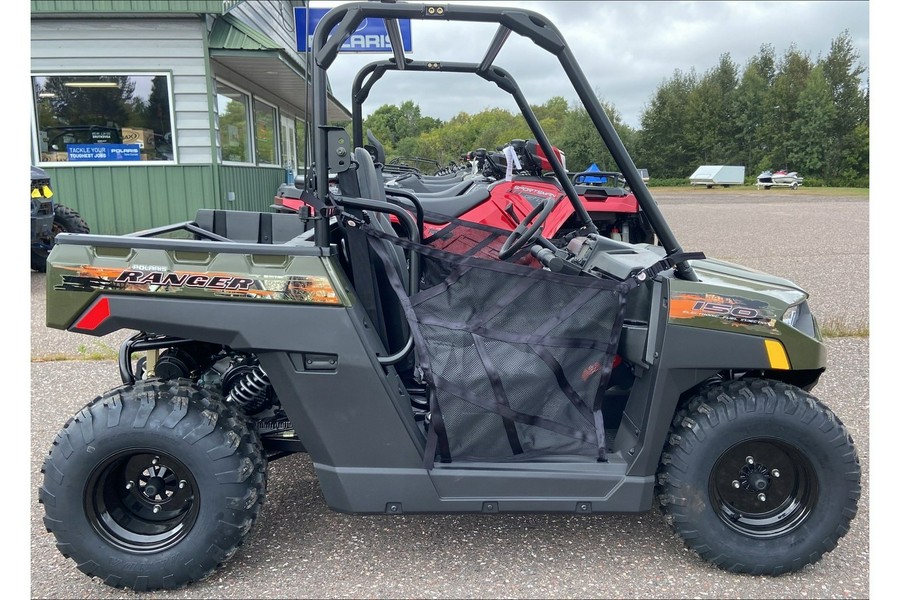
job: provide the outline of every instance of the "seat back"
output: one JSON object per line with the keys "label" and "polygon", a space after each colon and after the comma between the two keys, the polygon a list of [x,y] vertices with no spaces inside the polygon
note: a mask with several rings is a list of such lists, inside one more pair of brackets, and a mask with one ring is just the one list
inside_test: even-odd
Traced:
{"label": "seat back", "polygon": [[246,211],[207,209],[198,209],[194,222],[201,228],[236,242],[249,243],[281,244],[290,241],[306,231],[309,227],[306,223],[293,214],[269,213]]}
{"label": "seat back", "polygon": [[[409,326],[401,304],[388,279],[387,266],[370,246],[370,237],[354,228],[347,228],[346,234],[350,248],[352,272],[356,291],[378,331],[389,352],[398,351],[406,342],[409,335]],[[356,180],[360,198],[386,202],[383,178],[376,168],[370,153],[362,148],[357,148],[354,153],[356,165]],[[406,257],[403,249],[390,243],[388,253],[401,279],[408,287],[409,275]],[[371,226],[388,235],[396,235],[388,214],[372,211],[359,211],[365,213]]]}

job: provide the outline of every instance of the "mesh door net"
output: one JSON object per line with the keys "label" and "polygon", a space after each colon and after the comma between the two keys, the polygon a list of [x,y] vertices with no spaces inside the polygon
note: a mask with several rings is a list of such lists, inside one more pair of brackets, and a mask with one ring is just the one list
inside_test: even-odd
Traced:
{"label": "mesh door net", "polygon": [[491,260],[510,232],[456,221],[451,234],[438,232],[419,245],[364,226],[377,253],[386,264],[391,264],[388,244],[393,243],[420,254],[422,267],[421,290],[408,297],[395,268],[387,268],[388,276],[401,301],[414,337],[417,360],[431,391],[430,421],[425,457],[426,467],[431,468],[437,455],[443,463],[455,459],[478,460],[523,460],[546,455],[583,455],[605,459],[606,450],[600,403],[612,367],[623,318],[626,293],[638,284],[634,281],[616,282],[581,276],[562,275],[533,267],[526,252],[508,262]]}

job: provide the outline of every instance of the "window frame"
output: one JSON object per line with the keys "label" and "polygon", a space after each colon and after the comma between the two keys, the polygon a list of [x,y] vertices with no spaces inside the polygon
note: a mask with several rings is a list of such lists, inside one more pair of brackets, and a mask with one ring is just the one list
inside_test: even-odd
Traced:
{"label": "window frame", "polygon": [[[253,95],[250,91],[239,86],[235,85],[226,79],[217,76],[213,78],[214,86],[214,112],[215,116],[217,153],[221,165],[226,166],[258,166],[256,162],[255,123],[253,112]],[[218,89],[219,84],[226,86],[244,95],[247,99],[247,121],[249,145],[249,162],[243,161],[236,161],[226,160],[222,151],[221,131],[219,107],[217,98],[219,94]]]}
{"label": "window frame", "polygon": [[[175,113],[174,91],[173,87],[174,75],[172,71],[135,69],[131,70],[118,69],[112,70],[82,70],[68,71],[55,69],[44,71],[31,71],[29,78],[31,101],[31,135],[32,149],[35,164],[41,167],[56,167],[61,166],[77,168],[96,167],[172,166],[179,164],[178,146]],[[40,129],[38,114],[37,98],[34,93],[34,78],[63,77],[89,77],[92,76],[131,77],[135,76],[146,77],[154,77],[161,76],[166,78],[169,106],[169,119],[172,138],[173,160],[108,161],[42,161],[41,157],[39,133]]]}
{"label": "window frame", "polygon": [[[253,139],[253,156],[255,160],[254,164],[258,167],[267,168],[276,167],[282,170],[281,162],[282,158],[281,153],[280,125],[281,110],[277,105],[262,99],[259,96],[251,95],[251,103]],[[258,154],[256,128],[256,104],[257,102],[274,110],[273,137],[274,135],[273,144],[275,154],[273,163],[259,163]]]}

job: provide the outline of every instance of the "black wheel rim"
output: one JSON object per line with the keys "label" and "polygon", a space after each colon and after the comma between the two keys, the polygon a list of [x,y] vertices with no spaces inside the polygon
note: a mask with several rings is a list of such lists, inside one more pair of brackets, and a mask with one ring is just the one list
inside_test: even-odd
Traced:
{"label": "black wheel rim", "polygon": [[158,552],[176,544],[190,531],[196,520],[200,504],[199,490],[193,475],[182,462],[165,453],[140,449],[120,452],[108,458],[94,470],[88,480],[84,496],[86,513],[92,526],[106,541],[118,548],[138,552]]}
{"label": "black wheel rim", "polygon": [[755,438],[738,443],[721,454],[710,475],[709,490],[713,510],[726,525],[747,536],[760,539],[776,537],[792,532],[802,525],[809,516],[817,501],[819,484],[813,466],[804,453],[786,442],[771,438]]}

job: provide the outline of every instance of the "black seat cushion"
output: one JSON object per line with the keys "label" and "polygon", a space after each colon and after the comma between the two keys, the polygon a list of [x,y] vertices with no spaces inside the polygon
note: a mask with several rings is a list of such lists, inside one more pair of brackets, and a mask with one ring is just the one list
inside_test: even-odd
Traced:
{"label": "black seat cushion", "polygon": [[[487,200],[490,196],[490,189],[484,185],[476,185],[467,193],[459,196],[445,197],[421,197],[417,195],[426,213],[430,215],[429,222],[443,223],[447,220],[435,220],[435,216],[441,216],[457,218]],[[412,209],[413,205],[410,200],[397,196],[396,201]]]}

